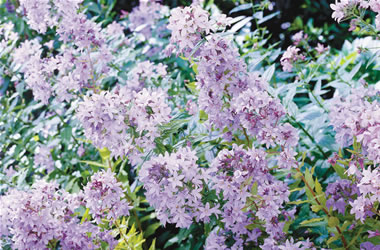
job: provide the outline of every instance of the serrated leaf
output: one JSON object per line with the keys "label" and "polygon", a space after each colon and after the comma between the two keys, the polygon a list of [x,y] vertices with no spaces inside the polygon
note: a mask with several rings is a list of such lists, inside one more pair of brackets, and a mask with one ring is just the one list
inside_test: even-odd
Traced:
{"label": "serrated leaf", "polygon": [[312,201],[308,200],[301,200],[299,201],[291,201],[286,204],[300,205],[299,204],[309,203]]}
{"label": "serrated leaf", "polygon": [[315,218],[304,221],[299,224],[303,225],[310,224],[310,223],[319,222],[323,220],[324,218],[317,217],[319,218]]}
{"label": "serrated leaf", "polygon": [[307,183],[313,190],[314,186],[314,181],[312,175],[309,170],[310,169],[306,168],[305,173],[305,178],[307,182]]}
{"label": "serrated leaf", "polygon": [[312,205],[311,207],[312,211],[316,213],[322,209],[322,206],[320,205]]}
{"label": "serrated leaf", "polygon": [[327,244],[328,245],[329,245],[333,242],[339,239],[339,235],[335,235],[335,236],[328,238],[330,239],[326,242]]}
{"label": "serrated leaf", "polygon": [[335,227],[339,225],[339,219],[336,217],[329,217],[328,222],[328,226],[331,227]]}
{"label": "serrated leaf", "polygon": [[318,180],[319,179],[315,179],[315,190],[318,195],[322,194],[323,192],[322,187]]}

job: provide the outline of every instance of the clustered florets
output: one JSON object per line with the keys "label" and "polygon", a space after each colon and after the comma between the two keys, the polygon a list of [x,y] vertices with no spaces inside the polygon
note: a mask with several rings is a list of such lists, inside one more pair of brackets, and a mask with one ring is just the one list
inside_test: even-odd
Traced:
{"label": "clustered florets", "polygon": [[329,116],[330,118],[331,124],[336,132],[336,139],[339,144],[344,147],[352,145],[355,136],[357,141],[361,143],[363,148],[363,152],[369,160],[373,161],[376,164],[380,163],[380,142],[380,111],[379,113],[380,106],[377,98],[380,92],[375,89],[361,87],[356,89],[352,89],[351,94],[345,97],[337,96],[333,99]]}
{"label": "clustered florets", "polygon": [[[24,191],[12,190],[6,195],[0,197],[0,201],[2,205],[2,209],[0,209],[0,235],[8,237],[13,242],[13,246],[18,249],[45,249],[47,245],[53,242],[58,242],[62,249],[93,249],[100,246],[101,241],[106,241],[111,248],[117,244],[110,231],[101,229],[94,223],[101,223],[101,219],[115,220],[122,216],[128,215],[131,207],[123,200],[121,200],[123,191],[121,188],[121,184],[117,182],[113,173],[109,171],[95,174],[82,192],[75,194],[70,194],[63,190],[55,183],[49,183],[43,180],[35,182],[29,191]],[[78,209],[82,205],[90,209],[90,213],[94,220],[88,220],[81,222],[79,218],[75,215]]]}
{"label": "clustered florets", "polygon": [[380,1],[378,0],[340,0],[342,1],[336,0],[335,4],[331,4],[330,6],[334,11],[332,14],[332,18],[334,18],[337,22],[341,22],[343,19],[352,17],[356,16],[354,14],[355,9],[357,6],[362,9],[366,9],[370,8],[373,11],[377,13],[376,20],[375,19],[377,29],[380,30]]}
{"label": "clustered florets", "polygon": [[156,210],[157,216],[163,225],[167,223],[174,223],[179,227],[189,227],[192,223],[194,218],[200,221],[208,221],[211,214],[219,212],[216,206],[210,207],[210,203],[202,204],[202,191],[210,178],[208,169],[199,168],[196,162],[198,159],[194,151],[187,148],[180,148],[177,152],[156,157],[145,163],[139,173],[140,180],[144,183],[144,186],[147,191],[146,196],[148,201]]}
{"label": "clustered florets", "polygon": [[148,151],[155,147],[154,139],[159,135],[158,130],[159,125],[167,123],[170,119],[171,108],[166,104],[166,93],[162,90],[158,90],[154,91],[146,89],[131,95],[129,88],[124,87],[114,92],[102,92],[85,98],[79,105],[77,116],[81,122],[85,130],[86,137],[90,139],[95,146],[99,148],[108,148],[111,152],[112,156],[117,157],[129,156],[132,162],[138,161],[138,157],[145,151]]}

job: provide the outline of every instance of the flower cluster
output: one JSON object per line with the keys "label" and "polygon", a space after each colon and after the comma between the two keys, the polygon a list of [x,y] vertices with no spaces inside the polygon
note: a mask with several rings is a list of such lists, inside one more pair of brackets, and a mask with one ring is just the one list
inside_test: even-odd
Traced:
{"label": "flower cluster", "polygon": [[[100,25],[88,19],[85,14],[79,12],[79,5],[81,1],[76,0],[64,1],[53,1],[36,0],[34,1],[20,1],[21,6],[26,12],[26,16],[31,27],[42,33],[46,32],[48,27],[58,26],[56,30],[59,37],[66,46],[61,46],[58,54],[51,52],[46,55],[42,53],[42,47],[37,40],[30,41],[26,41],[14,51],[13,56],[15,64],[15,69],[24,74],[25,81],[32,90],[35,98],[47,104],[51,96],[57,96],[60,101],[70,101],[78,91],[82,88],[92,87],[100,83],[101,75],[109,71],[108,63],[112,60],[113,56],[106,40],[115,36],[110,30],[118,30],[118,35],[123,35],[122,27],[112,24],[103,30]],[[54,50],[52,44],[47,46],[50,50]]]}
{"label": "flower cluster", "polygon": [[213,177],[213,187],[217,193],[223,195],[224,204],[221,210],[221,220],[224,224],[224,234],[228,236],[231,231],[235,241],[234,249],[238,249],[249,242],[257,242],[257,238],[263,233],[258,227],[252,231],[247,229],[257,220],[263,221],[268,235],[274,244],[283,238],[282,228],[284,223],[279,221],[279,217],[282,213],[283,203],[288,201],[289,192],[286,184],[281,181],[275,179],[269,172],[265,151],[261,149],[243,149],[242,146],[233,145],[232,150],[222,150],[214,160],[211,165],[210,173]]}
{"label": "flower cluster", "polygon": [[222,29],[229,25],[230,19],[223,14],[216,16],[212,19],[209,18],[208,12],[204,10],[201,6],[197,5],[193,5],[183,8],[176,8],[171,10],[171,15],[169,19],[169,24],[167,28],[172,31],[171,37],[170,41],[172,46],[177,47],[179,53],[183,53],[185,56],[189,56],[198,43],[206,36],[210,34],[211,31],[217,31],[218,29]]}
{"label": "flower cluster", "polygon": [[336,182],[332,183],[329,183],[325,192],[326,196],[330,196],[331,197],[327,200],[326,205],[328,208],[332,207],[334,211],[335,210],[344,215],[345,214],[345,210],[348,203],[353,201],[355,196],[359,194],[359,190],[357,186],[353,184],[350,180],[341,179]]}
{"label": "flower cluster", "polygon": [[157,20],[162,17],[162,11],[164,6],[157,2],[148,0],[140,1],[140,5],[134,8],[128,17],[130,23],[129,27],[133,32],[140,33],[148,40],[152,35],[152,27],[156,24]]}
{"label": "flower cluster", "polygon": [[109,168],[106,172],[99,172],[95,174],[91,177],[91,181],[85,186],[83,193],[83,199],[86,205],[93,217],[96,223],[100,224],[102,221],[102,219],[107,219],[111,225],[113,221],[117,219],[121,216],[125,216],[129,215],[129,211],[131,207],[123,200],[123,190],[121,186],[121,183],[116,180],[115,175]]}
{"label": "flower cluster", "polygon": [[39,147],[39,151],[35,154],[34,159],[34,163],[36,166],[40,166],[42,169],[46,169],[48,173],[54,170],[54,162],[51,155],[51,148],[47,146],[42,145]]}
{"label": "flower cluster", "polygon": [[336,20],[337,22],[341,22],[343,19],[348,18],[354,17],[353,21],[354,20],[357,20],[357,15],[355,14],[355,10],[357,7],[361,9],[366,9],[370,8],[373,11],[377,13],[376,20],[376,26],[379,31],[380,29],[380,1],[378,0],[340,0],[342,1],[336,0],[335,4],[331,4],[330,6],[332,10],[335,10],[332,14],[332,18]]}
{"label": "flower cluster", "polygon": [[372,171],[370,168],[363,170],[362,175],[358,184],[360,195],[355,200],[350,202],[350,204],[352,207],[351,214],[354,214],[356,219],[362,221],[363,223],[366,218],[374,215],[374,206],[375,202],[380,202],[380,173],[378,169],[373,169]]}
{"label": "flower cluster", "polygon": [[99,148],[108,148],[114,156],[118,156],[125,155],[133,149],[130,143],[131,138],[129,138],[127,132],[128,126],[125,122],[127,115],[127,110],[130,99],[126,96],[121,96],[117,94],[105,91],[98,94],[94,94],[91,96],[85,96],[83,102],[80,103],[76,114],[84,129],[86,137],[91,140],[93,145]]}
{"label": "flower cluster", "polygon": [[[76,194],[69,194],[55,183],[49,183],[43,180],[35,182],[29,191],[12,190],[6,195],[0,197],[0,201],[2,205],[0,212],[0,236],[9,238],[13,247],[19,249],[44,249],[48,247],[56,247],[60,246],[63,249],[92,249],[100,247],[101,241],[107,242],[112,250],[117,242],[111,234],[111,230],[102,229],[97,226],[103,224],[102,219],[108,219],[111,225],[112,221],[129,214],[129,209],[131,208],[123,198],[124,194],[120,184],[116,179],[114,174],[110,170],[97,173],[92,177],[90,182],[85,186],[84,190]],[[88,207],[93,220],[81,220],[77,216],[78,210],[81,206]]]}
{"label": "flower cluster", "polygon": [[377,111],[380,109],[380,105],[376,96],[378,96],[380,92],[372,87],[366,88],[360,87],[351,90],[351,93],[346,97],[336,96],[332,101],[331,106],[331,110],[329,115],[331,124],[336,132],[336,140],[344,147],[352,145],[355,137],[357,141],[361,143],[364,155],[375,164],[380,163],[380,146],[379,142],[380,138],[380,113]]}
{"label": "flower cluster", "polygon": [[305,56],[301,54],[300,53],[300,49],[295,47],[296,46],[289,46],[282,56],[280,60],[282,66],[284,71],[291,72],[293,68],[293,65],[299,60],[304,60],[305,58]]}
{"label": "flower cluster", "polygon": [[80,200],[80,196],[69,194],[63,190],[58,189],[58,185],[54,183],[48,183],[44,181],[35,182],[29,192],[24,191],[12,190],[5,196],[0,197],[0,201],[2,205],[0,212],[0,219],[1,223],[0,230],[0,235],[10,237],[13,247],[19,249],[44,249],[49,246],[55,246],[57,240],[63,249],[93,249],[99,246],[99,240],[105,240],[113,245],[113,238],[107,231],[102,231],[95,225],[89,222],[80,223],[79,217],[74,216],[75,209],[79,207]]}
{"label": "flower cluster", "polygon": [[294,45],[297,46],[299,45],[301,41],[308,38],[308,36],[309,35],[305,34],[304,33],[302,30],[298,32],[291,37],[292,40]]}
{"label": "flower cluster", "polygon": [[77,113],[77,117],[81,122],[85,130],[86,137],[91,140],[94,145],[99,148],[107,148],[111,151],[111,155],[115,157],[121,157],[129,155],[131,161],[137,163],[141,152],[148,151],[155,147],[154,139],[158,136],[158,126],[168,122],[170,119],[171,108],[166,104],[166,93],[162,90],[155,91],[144,89],[140,92],[131,94],[128,88],[124,87],[114,92],[109,92],[105,91],[98,94],[94,94],[90,97],[86,96],[79,106]]}
{"label": "flower cluster", "polygon": [[145,87],[147,87],[147,83],[153,81],[157,81],[160,77],[162,78],[166,76],[167,74],[166,70],[166,66],[161,63],[160,63],[156,65],[149,61],[138,62],[137,64],[129,73],[129,75],[128,80],[126,84],[131,90],[135,91],[139,91],[143,89]]}
{"label": "flower cluster", "polygon": [[208,221],[211,214],[218,212],[217,207],[210,207],[210,203],[202,204],[202,192],[210,177],[206,169],[199,168],[196,162],[198,159],[194,151],[189,148],[180,148],[177,152],[170,154],[160,155],[152,159],[144,164],[139,173],[139,177],[147,191],[145,194],[149,203],[155,208],[158,218],[164,226],[167,223],[175,223],[177,227],[189,227],[195,219],[203,221]]}
{"label": "flower cluster", "polygon": [[0,50],[3,54],[7,46],[14,41],[15,41],[19,38],[18,37],[17,33],[13,31],[14,29],[14,24],[12,23],[3,23],[5,24],[0,24]]}
{"label": "flower cluster", "polygon": [[65,42],[72,41],[80,48],[84,48],[92,45],[93,44],[99,46],[104,42],[101,33],[100,34],[101,27],[94,22],[87,19],[85,14],[79,12],[80,4],[83,0],[60,0],[52,2],[47,0],[35,0],[31,1],[27,0],[21,0],[20,5],[26,13],[27,21],[30,27],[41,33],[45,33],[49,27],[57,26],[57,32],[59,35],[61,40]]}
{"label": "flower cluster", "polygon": [[248,88],[249,84],[249,79],[246,75],[246,64],[240,59],[237,49],[232,47],[228,41],[217,35],[213,35],[204,46],[200,47],[197,80],[197,87],[199,91],[199,95],[198,100],[199,108],[207,113],[209,121],[212,125],[221,130],[227,126],[236,128],[237,124],[236,119],[237,118],[231,106],[225,105],[225,102],[229,102],[240,93]]}

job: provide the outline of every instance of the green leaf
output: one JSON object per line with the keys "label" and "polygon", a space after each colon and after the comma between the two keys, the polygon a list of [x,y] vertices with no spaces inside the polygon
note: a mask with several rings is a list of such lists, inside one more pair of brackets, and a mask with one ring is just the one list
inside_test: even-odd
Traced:
{"label": "green leaf", "polygon": [[105,147],[101,149],[99,149],[99,151],[100,155],[103,161],[104,161],[110,158],[110,151]]}
{"label": "green leaf", "polygon": [[244,10],[247,10],[252,8],[253,7],[252,3],[248,3],[246,4],[242,4],[232,9],[229,13],[230,14]]}
{"label": "green leaf", "polygon": [[312,175],[309,170],[310,169],[306,168],[305,173],[305,178],[309,186],[313,189],[314,189],[314,181]]}
{"label": "green leaf", "polygon": [[155,249],[156,238],[154,238],[150,247],[149,246],[149,250],[155,250],[156,248]]}
{"label": "green leaf", "polygon": [[309,203],[312,201],[308,200],[300,200],[298,201],[291,201],[286,204],[300,205],[299,204]]}
{"label": "green leaf", "polygon": [[63,131],[62,134],[62,138],[63,142],[69,143],[71,139],[72,133],[72,127],[70,126],[66,126]]}
{"label": "green leaf", "polygon": [[81,220],[81,224],[85,222],[85,221],[90,219],[89,212],[90,212],[89,208],[86,208],[86,210]]}
{"label": "green leaf", "polygon": [[347,179],[347,177],[345,173],[345,168],[344,168],[341,166],[337,164],[334,164],[333,167],[335,171],[338,175],[339,177],[343,179]]}
{"label": "green leaf", "polygon": [[327,244],[328,245],[329,245],[333,242],[339,239],[339,235],[335,235],[335,236],[328,238],[330,239],[326,242]]}
{"label": "green leaf", "polygon": [[335,227],[339,225],[339,219],[336,217],[329,217],[328,222],[328,226],[331,227]]}
{"label": "green leaf", "polygon": [[155,222],[157,223],[154,223],[148,226],[146,230],[145,229],[144,234],[145,238],[147,238],[151,235],[155,233],[156,229],[158,229],[160,226],[161,225],[160,222]]}
{"label": "green leaf", "polygon": [[266,70],[262,75],[262,79],[268,82],[270,82],[270,81],[272,78],[275,71],[275,64],[272,65],[267,69]]}
{"label": "green leaf", "polygon": [[322,221],[324,218],[318,217],[319,218],[315,218],[304,221],[299,224],[303,225],[310,224],[316,222]]}
{"label": "green leaf", "polygon": [[[81,163],[88,164],[88,165],[102,168],[107,168],[107,166],[103,164],[97,162],[91,161],[87,161],[88,160],[84,161],[80,161]],[[93,171],[95,171],[99,170],[97,169],[95,170]]]}
{"label": "green leaf", "polygon": [[322,209],[322,206],[320,205],[312,205],[311,207],[312,211],[316,213]]}
{"label": "green leaf", "polygon": [[318,195],[322,194],[323,192],[321,184],[318,182],[318,179],[315,179],[315,190]]}
{"label": "green leaf", "polygon": [[208,114],[202,110],[200,110],[199,113],[199,117],[201,122],[207,121],[208,119]]}

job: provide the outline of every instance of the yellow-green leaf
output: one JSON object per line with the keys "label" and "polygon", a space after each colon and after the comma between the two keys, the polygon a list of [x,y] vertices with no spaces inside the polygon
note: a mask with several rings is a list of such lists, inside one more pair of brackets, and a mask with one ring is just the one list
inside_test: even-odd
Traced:
{"label": "yellow-green leaf", "polygon": [[105,147],[101,149],[99,149],[99,151],[100,155],[103,161],[104,161],[110,158],[110,151]]}
{"label": "yellow-green leaf", "polygon": [[315,218],[304,221],[299,224],[303,225],[308,224],[321,221],[324,219],[319,217],[317,218]]}
{"label": "yellow-green leaf", "polygon": [[339,219],[336,217],[330,217],[328,220],[328,226],[331,227],[335,227],[339,225]]}
{"label": "yellow-green leaf", "polygon": [[322,194],[323,193],[321,184],[319,183],[318,179],[315,179],[315,190],[317,194]]}
{"label": "yellow-green leaf", "polygon": [[314,181],[312,175],[309,170],[309,169],[306,168],[305,173],[305,178],[309,186],[313,189],[314,187]]}
{"label": "yellow-green leaf", "polygon": [[322,206],[320,205],[312,205],[311,207],[312,211],[316,213],[322,209]]}

